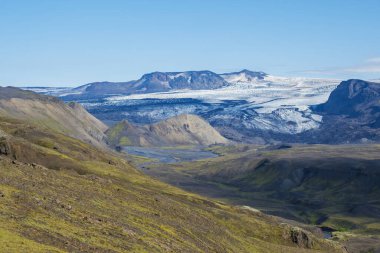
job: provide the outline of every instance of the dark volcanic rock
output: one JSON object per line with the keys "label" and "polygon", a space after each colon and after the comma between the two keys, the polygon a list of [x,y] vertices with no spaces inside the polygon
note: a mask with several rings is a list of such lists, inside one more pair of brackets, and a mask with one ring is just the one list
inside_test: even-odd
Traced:
{"label": "dark volcanic rock", "polygon": [[326,114],[337,115],[347,115],[351,117],[356,117],[360,115],[368,114],[372,114],[377,116],[380,111],[380,83],[367,82],[362,80],[349,80],[343,82],[331,93],[327,102],[316,107],[316,111],[321,112]]}
{"label": "dark volcanic rock", "polygon": [[11,149],[9,144],[6,138],[4,137],[0,137],[0,155],[10,155],[11,151]]}
{"label": "dark volcanic rock", "polygon": [[327,102],[315,107],[314,111],[323,115],[323,122],[320,129],[304,133],[301,136],[309,142],[326,143],[347,143],[380,141],[380,84],[376,83],[359,80],[349,80],[343,82],[331,93]]}
{"label": "dark volcanic rock", "polygon": [[297,227],[292,227],[290,231],[290,237],[293,243],[297,244],[299,247],[306,248],[312,248],[313,242],[307,232]]}

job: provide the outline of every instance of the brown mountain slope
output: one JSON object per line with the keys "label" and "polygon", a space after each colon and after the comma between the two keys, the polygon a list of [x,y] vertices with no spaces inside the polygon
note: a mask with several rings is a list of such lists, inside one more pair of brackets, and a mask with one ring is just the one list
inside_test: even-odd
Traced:
{"label": "brown mountain slope", "polygon": [[117,145],[150,146],[164,146],[187,145],[200,145],[225,144],[229,142],[229,141],[219,134],[211,125],[201,118],[199,116],[187,114],[183,114],[151,125],[134,125],[124,120],[107,131],[108,136],[111,144],[117,146]]}
{"label": "brown mountain slope", "polygon": [[56,98],[48,96],[43,96],[29,91],[25,91],[17,88],[9,87],[0,87],[0,116],[11,118],[26,120],[41,126],[47,127],[92,144],[99,147],[104,146],[105,135],[104,134],[107,128],[103,123],[90,114],[80,105],[76,103],[71,103],[67,104]]}

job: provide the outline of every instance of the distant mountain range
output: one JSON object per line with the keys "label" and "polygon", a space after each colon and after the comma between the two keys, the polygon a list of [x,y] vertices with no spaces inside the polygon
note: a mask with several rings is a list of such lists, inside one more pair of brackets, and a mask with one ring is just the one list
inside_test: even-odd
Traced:
{"label": "distant mountain range", "polygon": [[[46,94],[56,95],[66,101],[76,101],[85,106],[91,113],[104,122],[111,125],[123,120],[139,124],[152,124],[182,114],[195,114],[205,119],[224,136],[232,140],[257,143],[293,142],[322,143],[337,143],[378,141],[379,113],[379,92],[377,83],[357,80],[342,81],[331,79],[279,77],[260,72],[243,70],[238,72],[219,74],[209,71],[163,72],[155,72],[143,75],[139,80],[118,83],[108,82],[91,83],[75,88],[44,89],[40,88],[27,88]],[[335,134],[335,129],[342,129]]]}
{"label": "distant mountain range", "polygon": [[155,72],[143,75],[141,78],[136,81],[122,82],[118,83],[108,82],[100,82],[87,84],[74,90],[82,90],[82,95],[87,95],[129,94],[144,93],[163,92],[173,90],[189,89],[192,90],[212,90],[228,86],[229,82],[238,80],[243,81],[248,81],[250,82],[258,79],[262,79],[267,75],[262,72],[254,72],[247,70],[243,70],[239,72],[221,74],[220,75],[210,71],[197,71],[175,72]]}
{"label": "distant mountain range", "polygon": [[[174,90],[210,90],[217,89],[228,86],[230,82],[262,80],[267,75],[263,72],[255,72],[247,70],[243,70],[239,72],[217,74],[211,71],[206,70],[204,71],[167,72],[154,72],[145,74],[139,79],[135,81],[119,82],[108,82],[108,81],[89,83],[75,88],[61,88],[57,90],[45,90],[45,95],[57,95],[65,97],[71,95],[78,97],[102,96],[115,95],[123,95],[145,93],[149,93],[162,92]],[[43,87],[35,87],[35,90],[43,91]]]}

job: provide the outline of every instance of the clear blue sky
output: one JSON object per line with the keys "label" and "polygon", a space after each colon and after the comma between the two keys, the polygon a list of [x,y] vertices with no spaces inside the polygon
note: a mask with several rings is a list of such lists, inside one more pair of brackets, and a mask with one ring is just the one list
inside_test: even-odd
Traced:
{"label": "clear blue sky", "polygon": [[156,71],[211,70],[217,72],[235,71],[244,68],[263,71],[276,75],[351,78],[380,78],[380,0],[289,0],[285,1],[277,0],[149,0],[0,0],[0,85],[22,86],[26,85],[55,86],[74,86],[94,81],[125,81],[138,78],[144,73]]}

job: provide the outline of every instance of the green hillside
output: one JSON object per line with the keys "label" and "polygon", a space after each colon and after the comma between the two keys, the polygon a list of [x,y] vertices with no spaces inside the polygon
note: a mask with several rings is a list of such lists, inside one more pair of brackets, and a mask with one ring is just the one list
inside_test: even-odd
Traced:
{"label": "green hillside", "polygon": [[353,252],[359,252],[363,249],[380,248],[380,158],[380,145],[309,145],[266,147],[241,145],[241,146],[218,146],[211,148],[214,152],[220,153],[221,157],[192,162],[186,162],[178,164],[151,164],[143,171],[164,181],[193,192],[205,194],[210,197],[214,197],[233,204],[246,205],[252,206],[267,213],[322,227],[327,227],[333,230],[334,239],[341,241]]}
{"label": "green hillside", "polygon": [[95,147],[48,127],[27,121],[0,117],[0,243],[2,252],[343,252],[339,245],[320,238],[321,236],[283,223],[276,218],[242,208],[229,205],[192,194],[153,179],[140,173],[118,154]]}

